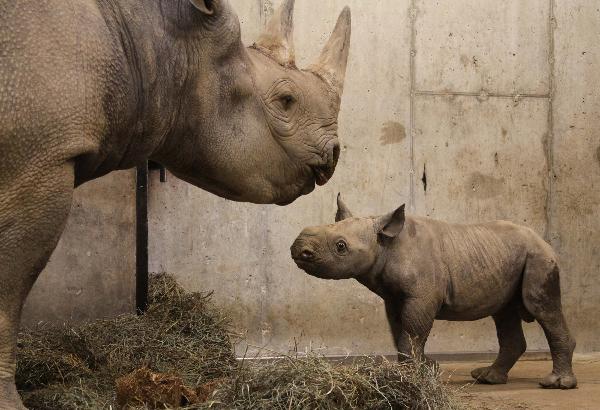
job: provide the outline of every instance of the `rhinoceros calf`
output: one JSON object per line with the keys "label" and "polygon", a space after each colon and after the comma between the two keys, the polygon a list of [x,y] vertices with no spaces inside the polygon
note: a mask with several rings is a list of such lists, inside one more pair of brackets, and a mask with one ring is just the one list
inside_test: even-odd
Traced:
{"label": "rhinoceros calf", "polygon": [[311,275],[326,279],[343,279],[354,278],[384,299],[389,324],[400,356],[423,355],[425,343],[435,319],[458,321],[470,321],[492,316],[496,325],[500,349],[496,361],[490,366],[472,370],[472,376],[480,382],[493,384],[506,383],[509,371],[527,347],[520,321],[537,321],[543,328],[550,347],[553,361],[553,371],[539,383],[542,387],[568,389],[576,387],[577,382],[572,370],[572,358],[575,342],[568,329],[562,312],[557,258],[551,247],[530,229],[504,221],[467,225],[451,224],[423,217],[405,215],[404,205],[388,215],[355,219],[338,195],[338,208],[335,224],[304,229],[291,247],[291,254],[297,265]]}
{"label": "rhinoceros calf", "polygon": [[0,409],[22,408],[14,383],[16,337],[22,304],[57,243],[69,214],[74,187],[118,169],[129,169],[150,159],[162,164],[179,177],[203,189],[231,200],[286,205],[327,182],[334,172],[340,151],[337,136],[337,122],[350,43],[350,9],[341,12],[336,27],[316,62],[302,71],[296,67],[293,37],[293,0],[285,0],[252,47],[242,45],[238,18],[226,0],[0,0]]}

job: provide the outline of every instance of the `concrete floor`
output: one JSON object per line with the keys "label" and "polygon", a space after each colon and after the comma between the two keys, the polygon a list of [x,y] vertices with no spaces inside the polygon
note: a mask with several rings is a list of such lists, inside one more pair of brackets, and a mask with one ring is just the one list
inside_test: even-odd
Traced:
{"label": "concrete floor", "polygon": [[469,373],[472,369],[490,363],[481,361],[457,362],[448,362],[440,364],[450,379],[450,384],[462,390],[462,394],[468,404],[474,408],[488,410],[497,409],[501,410],[510,409],[600,409],[600,353],[591,355],[576,355],[574,366],[575,373],[578,379],[578,389],[565,391],[559,390],[546,390],[538,387],[538,381],[552,369],[552,362],[544,360],[520,360],[512,370],[509,376],[509,382],[505,385],[485,385],[473,384]]}

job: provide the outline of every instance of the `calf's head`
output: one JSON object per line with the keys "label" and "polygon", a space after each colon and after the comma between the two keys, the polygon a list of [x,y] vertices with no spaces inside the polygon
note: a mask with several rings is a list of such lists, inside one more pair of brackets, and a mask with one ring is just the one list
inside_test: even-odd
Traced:
{"label": "calf's head", "polygon": [[238,18],[225,0],[189,0],[188,4],[196,15],[199,28],[197,64],[202,68],[193,80],[183,109],[186,117],[188,134],[184,141],[170,151],[177,151],[176,160],[160,161],[179,177],[218,195],[232,200],[285,205],[312,191],[316,184],[324,185],[334,173],[340,152],[337,131],[337,122],[349,49],[351,20],[349,8],[344,9],[330,38],[317,61],[306,69],[297,69],[295,62],[293,35],[293,14],[294,0],[286,0],[267,25],[265,31],[252,46],[247,48],[242,45]]}
{"label": "calf's head", "polygon": [[351,213],[338,194],[337,202],[338,206],[334,224],[307,228],[302,231],[291,247],[291,255],[298,267],[313,276],[325,279],[341,279],[358,278],[371,272],[383,251],[403,229],[405,218],[404,205],[389,214],[378,217],[353,217]]}

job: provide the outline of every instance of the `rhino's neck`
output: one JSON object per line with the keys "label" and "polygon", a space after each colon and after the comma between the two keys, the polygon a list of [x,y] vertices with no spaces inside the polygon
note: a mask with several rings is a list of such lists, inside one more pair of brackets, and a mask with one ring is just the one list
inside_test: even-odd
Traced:
{"label": "rhino's neck", "polygon": [[188,62],[190,51],[186,39],[186,27],[192,23],[188,5],[178,0],[97,0],[113,37],[112,41],[118,47],[126,69],[116,81],[121,81],[125,90],[121,90],[126,99],[120,121],[111,131],[110,142],[111,155],[100,167],[99,172],[132,167],[148,158],[173,131],[178,119],[187,79],[194,75]]}
{"label": "rhino's neck", "polygon": [[374,264],[369,271],[357,277],[358,282],[360,283],[376,294],[385,299],[387,294],[382,279],[387,261],[387,250],[384,248],[380,248]]}

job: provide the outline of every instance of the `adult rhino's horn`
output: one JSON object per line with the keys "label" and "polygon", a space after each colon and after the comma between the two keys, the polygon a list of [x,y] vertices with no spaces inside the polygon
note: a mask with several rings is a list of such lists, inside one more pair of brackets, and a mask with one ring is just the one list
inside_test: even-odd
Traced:
{"label": "adult rhino's horn", "polygon": [[345,7],[338,19],[334,30],[330,38],[322,51],[318,61],[308,68],[326,80],[341,96],[343,89],[344,81],[348,58],[350,45],[351,29],[351,13],[349,7]]}
{"label": "adult rhino's horn", "polygon": [[295,0],[285,0],[284,2],[274,14],[268,23],[265,31],[259,37],[255,43],[254,47],[272,58],[280,64],[287,67],[291,67],[295,66],[295,55],[293,37],[293,13]]}

